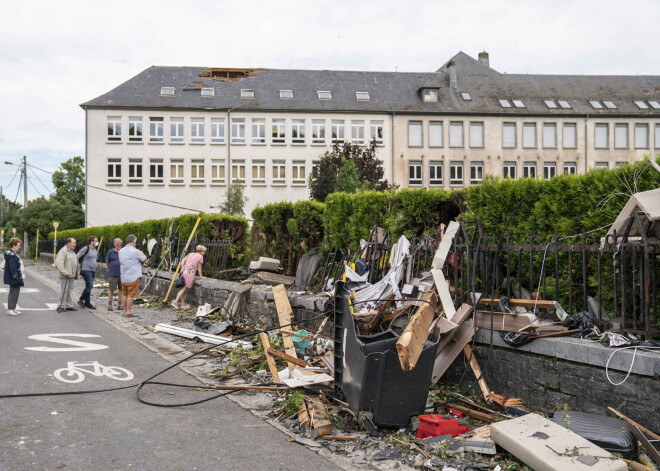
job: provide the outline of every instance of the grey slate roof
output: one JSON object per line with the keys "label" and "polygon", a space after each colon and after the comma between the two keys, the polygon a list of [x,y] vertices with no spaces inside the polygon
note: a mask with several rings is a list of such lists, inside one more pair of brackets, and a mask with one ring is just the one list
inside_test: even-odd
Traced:
{"label": "grey slate roof", "polygon": [[[458,89],[450,89],[447,63],[435,72],[411,73],[316,70],[255,69],[255,75],[233,82],[224,82],[200,77],[207,67],[170,67],[152,66],[106,94],[82,104],[82,108],[211,109],[223,110],[240,106],[240,110],[328,112],[375,112],[420,113],[565,115],[582,114],[611,116],[622,115],[660,116],[660,111],[652,108],[641,110],[634,104],[634,100],[660,100],[660,76],[593,76],[502,74],[460,51],[452,58],[456,68]],[[420,89],[429,84],[440,87],[438,103],[426,103],[421,100]],[[567,100],[571,105],[571,109],[547,109],[544,99]],[[526,108],[502,108],[497,99],[522,99]],[[587,100],[611,100],[618,108],[595,110]],[[241,88],[255,90],[255,99],[240,99]],[[160,89],[165,86],[176,87],[175,96],[160,96]],[[201,86],[215,89],[215,97],[200,97]],[[371,101],[357,101],[355,94],[358,90],[370,93]],[[293,90],[294,99],[279,99],[279,90]],[[319,100],[316,91],[332,91],[332,100]],[[464,102],[459,92],[469,92],[473,100]]]}

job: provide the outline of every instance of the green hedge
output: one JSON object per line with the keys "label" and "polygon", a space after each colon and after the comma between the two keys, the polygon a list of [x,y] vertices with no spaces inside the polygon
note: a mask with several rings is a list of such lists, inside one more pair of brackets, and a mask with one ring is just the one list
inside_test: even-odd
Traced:
{"label": "green hedge", "polygon": [[[236,267],[245,266],[250,261],[249,227],[246,218],[216,214],[203,214],[195,238],[224,239],[230,239],[232,243],[230,267]],[[155,237],[168,235],[171,218],[158,219],[146,220],[138,223],[132,222],[116,225],[100,226],[59,231],[57,235],[59,240],[71,237],[81,240],[93,235],[99,238],[103,237],[107,241],[118,237],[124,239],[130,234],[134,234],[140,239],[150,236]],[[178,229],[179,236],[184,239],[188,238],[196,222],[198,215],[194,214],[185,214],[174,218],[173,230]],[[51,240],[54,236],[54,232],[50,232],[48,236]]]}
{"label": "green hedge", "polygon": [[287,202],[274,203],[255,208],[252,213],[253,224],[252,231],[252,250],[255,257],[262,255],[280,259],[283,267],[287,273],[294,273],[300,256],[309,249],[319,245],[323,239],[324,233],[322,217],[325,205],[315,201],[303,200],[295,203]]}

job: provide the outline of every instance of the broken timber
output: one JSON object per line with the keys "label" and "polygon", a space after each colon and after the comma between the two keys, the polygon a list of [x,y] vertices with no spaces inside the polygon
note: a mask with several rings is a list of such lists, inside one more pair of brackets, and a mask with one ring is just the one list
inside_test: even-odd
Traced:
{"label": "broken timber", "polygon": [[[508,332],[513,331],[517,332],[533,324],[531,315],[525,314],[499,314],[493,313],[492,318],[492,329],[498,331],[503,331]],[[477,311],[475,314],[476,323],[478,328],[491,329],[491,317],[490,313],[485,313],[481,311]]]}
{"label": "broken timber", "polygon": [[432,380],[434,383],[438,381],[472,338],[474,334],[474,326],[472,321],[465,321],[459,328],[456,334],[448,341],[446,346],[442,349],[436,358],[434,363]]}
{"label": "broken timber", "polygon": [[320,400],[315,398],[305,397],[304,400],[304,407],[298,412],[298,416],[301,428],[310,438],[315,439],[322,436],[331,434],[333,429],[332,423],[326,416],[326,408]]}
{"label": "broken timber", "polygon": [[266,351],[270,355],[278,357],[287,361],[287,363],[303,367],[309,367],[311,366],[307,361],[301,360],[294,356],[289,355],[278,350],[269,347]]}
{"label": "broken timber", "polygon": [[[279,321],[280,327],[285,327],[290,325],[293,320],[293,313],[284,285],[280,284],[272,288],[275,303]],[[291,336],[283,332],[282,336],[286,354],[293,358],[297,358],[294,345]],[[296,364],[287,360],[287,362],[290,374]]]}
{"label": "broken timber", "polygon": [[420,306],[400,337],[396,344],[399,359],[401,366],[404,371],[411,371],[415,366],[423,349],[424,345],[430,334],[429,329],[432,322],[437,304],[437,298],[433,292],[428,292],[424,297],[424,304]]}
{"label": "broken timber", "polygon": [[279,376],[275,360],[269,352],[271,348],[268,336],[265,332],[261,332],[260,335],[264,352],[267,360],[268,366],[274,383],[281,383]]}
{"label": "broken timber", "polygon": [[[508,304],[512,307],[519,307],[543,309],[551,309],[553,310],[557,308],[555,301],[543,300],[513,299],[509,299]],[[482,298],[478,304],[484,306],[490,306],[492,302],[496,308],[499,304],[500,299],[494,299]]]}
{"label": "broken timber", "polygon": [[483,376],[479,365],[473,351],[469,345],[465,345],[463,349],[466,358],[469,358],[470,365],[478,381],[479,386],[486,402],[491,402],[491,398],[489,389]]}

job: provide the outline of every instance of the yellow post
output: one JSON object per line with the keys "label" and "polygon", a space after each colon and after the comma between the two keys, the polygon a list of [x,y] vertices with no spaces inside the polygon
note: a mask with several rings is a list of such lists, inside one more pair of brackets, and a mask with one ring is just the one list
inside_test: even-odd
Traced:
{"label": "yellow post", "polygon": [[174,276],[173,276],[169,287],[166,295],[163,302],[167,302],[172,289],[174,283],[178,275],[181,268],[181,264],[184,257],[187,251],[191,241],[194,235],[201,220],[201,217],[198,217],[194,227],[184,248],[181,254]]}
{"label": "yellow post", "polygon": [[54,232],[54,237],[53,256],[54,254],[53,262],[53,266],[55,266],[55,261],[57,253],[57,247],[58,243],[57,238],[57,229],[59,225],[59,222],[53,222]]}
{"label": "yellow post", "polygon": [[35,261],[38,261],[38,251],[39,233],[39,229],[37,229],[36,242],[35,249],[36,247],[35,257]]}
{"label": "yellow post", "polygon": [[97,251],[97,263],[100,257],[100,252],[102,245],[104,237],[105,236],[102,236],[99,242],[98,248]]}

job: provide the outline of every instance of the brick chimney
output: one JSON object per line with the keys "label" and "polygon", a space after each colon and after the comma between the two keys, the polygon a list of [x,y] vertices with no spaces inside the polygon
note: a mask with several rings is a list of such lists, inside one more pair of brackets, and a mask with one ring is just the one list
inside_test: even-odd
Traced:
{"label": "brick chimney", "polygon": [[455,64],[454,60],[450,60],[447,65],[448,71],[449,71],[450,83],[450,88],[453,89],[458,89],[457,82],[457,76]]}
{"label": "brick chimney", "polygon": [[487,67],[489,67],[489,56],[488,52],[484,51],[478,54],[478,62],[483,65]]}

